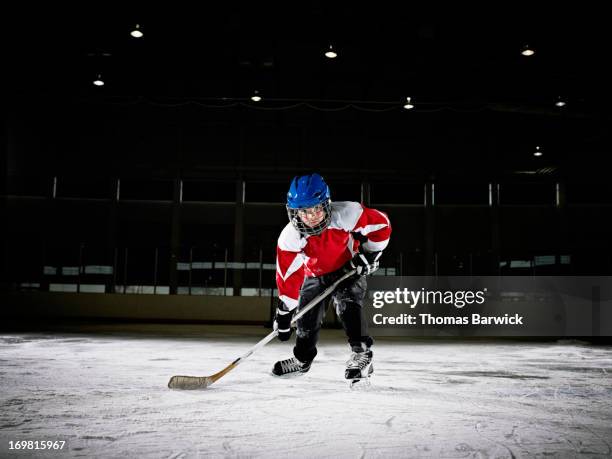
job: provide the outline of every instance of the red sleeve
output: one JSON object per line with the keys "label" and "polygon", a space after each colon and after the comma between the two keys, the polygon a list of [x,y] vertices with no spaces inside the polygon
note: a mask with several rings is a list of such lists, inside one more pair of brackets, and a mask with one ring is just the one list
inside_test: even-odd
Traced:
{"label": "red sleeve", "polygon": [[276,271],[276,282],[278,290],[279,299],[291,310],[298,306],[299,292],[305,276],[304,270],[303,259],[301,253],[284,250],[277,246]]}
{"label": "red sleeve", "polygon": [[367,241],[362,244],[362,246],[366,252],[372,252],[384,250],[387,246],[389,242],[391,231],[391,225],[388,216],[379,210],[368,208],[362,205],[363,211],[357,222],[353,231],[361,234],[367,238]]}

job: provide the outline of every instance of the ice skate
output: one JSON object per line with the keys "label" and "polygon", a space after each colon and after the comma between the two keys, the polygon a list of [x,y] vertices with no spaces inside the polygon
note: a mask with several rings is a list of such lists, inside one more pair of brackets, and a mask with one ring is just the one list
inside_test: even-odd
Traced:
{"label": "ice skate", "polygon": [[351,389],[357,385],[369,385],[369,380],[374,370],[372,362],[373,354],[371,350],[362,351],[358,352],[353,352],[350,358],[347,362],[345,373],[345,377],[349,382]]}
{"label": "ice skate", "polygon": [[272,370],[272,375],[280,377],[291,377],[301,375],[309,371],[312,361],[306,362],[300,362],[297,358],[293,357],[292,358],[276,362]]}

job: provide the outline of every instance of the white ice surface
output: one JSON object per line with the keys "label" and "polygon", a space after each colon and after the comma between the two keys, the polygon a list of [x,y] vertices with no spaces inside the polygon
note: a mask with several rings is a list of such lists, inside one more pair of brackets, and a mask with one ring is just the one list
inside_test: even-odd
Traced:
{"label": "white ice surface", "polygon": [[[379,339],[374,349],[375,375],[370,391],[350,391],[342,375],[349,350],[340,331],[323,330],[319,355],[308,374],[294,379],[277,379],[269,374],[273,361],[291,356],[291,344],[272,342],[205,391],[170,391],[165,385],[173,374],[211,375],[223,368],[269,332],[262,327],[175,327],[183,336],[154,336],[155,326],[147,327],[148,334],[119,332],[100,334],[87,333],[5,334],[0,337],[0,457],[9,457],[251,457],[381,457],[600,457],[612,454],[612,348],[591,346],[577,342],[539,343],[483,342],[461,343],[452,341]],[[8,440],[58,440],[67,441],[64,452],[8,451]]]}

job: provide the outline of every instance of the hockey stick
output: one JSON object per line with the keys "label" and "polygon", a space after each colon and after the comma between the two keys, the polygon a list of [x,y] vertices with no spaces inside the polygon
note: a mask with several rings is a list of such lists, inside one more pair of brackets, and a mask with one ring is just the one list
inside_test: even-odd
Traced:
{"label": "hockey stick", "polygon": [[[262,347],[275,338],[278,334],[278,330],[274,330],[261,340],[243,355],[235,360],[222,370],[210,376],[184,376],[180,375],[172,376],[168,384],[168,388],[175,389],[191,390],[196,389],[203,389],[209,386],[222,377],[251,355],[257,350]],[[355,274],[357,270],[352,270],[341,277],[319,295],[312,300],[299,312],[292,318],[291,325],[295,325],[299,319],[330,294],[341,282]]]}

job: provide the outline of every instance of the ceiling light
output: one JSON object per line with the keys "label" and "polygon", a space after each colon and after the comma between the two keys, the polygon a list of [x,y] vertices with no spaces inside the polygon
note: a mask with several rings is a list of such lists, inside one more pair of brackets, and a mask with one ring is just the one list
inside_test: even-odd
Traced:
{"label": "ceiling light", "polygon": [[100,74],[98,74],[96,78],[93,82],[94,85],[97,86],[104,86],[105,83],[104,82]]}
{"label": "ceiling light", "polygon": [[337,57],[337,53],[334,50],[332,45],[330,43],[329,49],[325,52],[325,56],[328,58],[332,59]]}
{"label": "ceiling light", "polygon": [[555,106],[558,107],[563,107],[567,104],[566,103],[561,97],[558,97],[557,101],[555,102]]}
{"label": "ceiling light", "polygon": [[542,151],[541,151],[539,146],[536,146],[536,151],[532,154],[536,157],[541,157],[543,155]]}
{"label": "ceiling light", "polygon": [[528,46],[530,45],[527,45],[522,49],[521,54],[524,56],[528,56],[526,57],[532,56],[535,54],[535,50],[530,47]]}
{"label": "ceiling light", "polygon": [[402,107],[408,110],[414,108],[414,106],[411,102],[411,97],[407,97],[406,100],[406,104]]}
{"label": "ceiling light", "polygon": [[134,29],[130,32],[130,35],[135,38],[139,38],[143,37],[143,33],[140,28],[140,24],[136,24]]}
{"label": "ceiling light", "polygon": [[262,100],[262,98],[259,94],[257,90],[255,90],[253,96],[251,96],[251,100],[254,102],[258,102]]}

